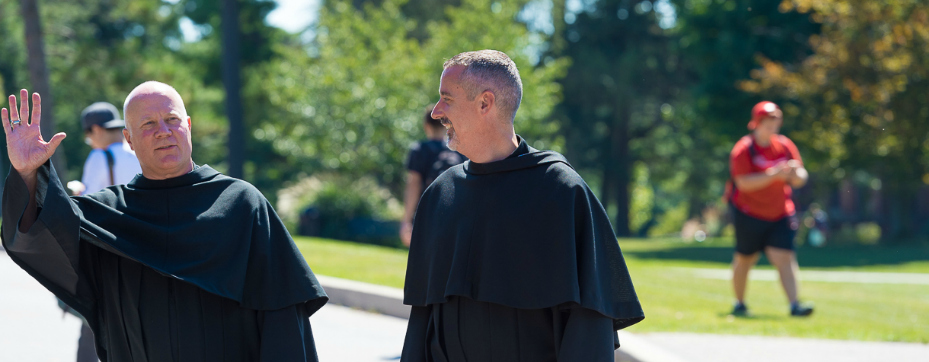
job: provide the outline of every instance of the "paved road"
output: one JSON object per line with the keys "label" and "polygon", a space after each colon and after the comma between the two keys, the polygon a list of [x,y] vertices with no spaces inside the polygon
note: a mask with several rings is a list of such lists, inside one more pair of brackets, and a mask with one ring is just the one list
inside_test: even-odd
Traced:
{"label": "paved road", "polygon": [[311,319],[318,350],[320,361],[349,361],[368,362],[399,361],[407,325],[407,320],[399,318],[361,311],[335,305],[327,305],[314,315]]}
{"label": "paved road", "polygon": [[[63,316],[53,295],[12,262],[4,252],[0,252],[0,361],[45,362],[70,362],[75,360],[80,321],[71,315]],[[334,305],[327,305],[314,315],[311,319],[319,355],[321,361],[377,362],[399,360],[407,320],[352,309]]]}
{"label": "paved road", "polygon": [[929,345],[909,343],[844,341],[834,340],[750,336],[718,335],[685,333],[647,333],[635,335],[640,339],[663,351],[664,355],[672,358],[656,359],[654,361],[697,362],[741,362],[745,361],[760,362],[823,362],[827,361],[860,362],[886,361],[901,362],[922,362],[929,361]]}
{"label": "paved road", "polygon": [[42,362],[75,361],[80,322],[77,318],[70,315],[64,316],[53,295],[10,260],[6,253],[0,251],[0,357],[1,361],[29,361]]}

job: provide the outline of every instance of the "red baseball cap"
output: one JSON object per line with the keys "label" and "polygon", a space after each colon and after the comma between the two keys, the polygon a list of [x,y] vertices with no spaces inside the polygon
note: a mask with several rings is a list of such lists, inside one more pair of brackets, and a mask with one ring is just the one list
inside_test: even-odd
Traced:
{"label": "red baseball cap", "polygon": [[779,107],[775,103],[768,101],[763,101],[756,104],[752,109],[752,116],[748,126],[748,130],[754,130],[759,122],[766,117],[771,117],[782,118],[782,112]]}

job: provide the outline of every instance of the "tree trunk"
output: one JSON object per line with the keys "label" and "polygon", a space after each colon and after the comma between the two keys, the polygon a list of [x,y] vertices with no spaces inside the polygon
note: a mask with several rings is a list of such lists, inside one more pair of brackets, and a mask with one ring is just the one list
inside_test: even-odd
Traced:
{"label": "tree trunk", "polygon": [[565,1],[554,1],[552,4],[552,8],[551,15],[554,20],[553,23],[554,31],[549,45],[548,54],[563,54],[565,50],[566,46],[565,34],[566,22],[563,20],[566,12],[567,2]]}
{"label": "tree trunk", "polygon": [[[6,95],[15,94],[16,75],[17,77],[16,66],[13,60],[15,57],[11,53],[19,51],[18,47],[7,45],[4,49],[0,49],[0,78],[0,90],[5,99]],[[8,156],[6,152],[6,138],[0,139],[0,170],[5,171],[9,169],[8,162]],[[2,11],[6,8],[0,5],[0,33],[6,33],[9,29],[10,24],[4,22],[6,18]],[[2,195],[4,184],[0,182],[0,195]],[[0,101],[5,106],[4,101]]]}
{"label": "tree trunk", "polygon": [[628,104],[627,97],[623,97],[617,110],[611,135],[612,151],[613,182],[615,193],[615,199],[617,208],[616,219],[614,227],[617,236],[624,237],[632,236],[629,225],[630,197],[629,186],[631,177],[630,173],[629,146],[629,123],[631,116],[631,109]]}
{"label": "tree trunk", "polygon": [[242,116],[242,111],[240,91],[241,87],[240,68],[240,52],[239,41],[240,37],[239,20],[239,13],[237,0],[223,0],[221,17],[222,27],[222,78],[226,94],[225,101],[225,110],[229,121],[228,148],[228,175],[237,178],[243,178],[243,170],[245,150],[244,123]]}
{"label": "tree trunk", "polygon": [[885,193],[889,205],[888,212],[885,212],[885,222],[881,224],[881,242],[885,244],[896,244],[909,242],[917,236],[914,216],[917,197],[916,189],[903,180],[889,184],[892,188]]}
{"label": "tree trunk", "polygon": [[[41,133],[45,140],[49,140],[56,132],[54,117],[54,104],[52,94],[50,90],[49,74],[44,51],[44,41],[38,7],[38,0],[21,0],[21,10],[24,21],[29,73],[32,86],[32,91],[40,94],[42,98],[42,108]],[[50,158],[55,165],[60,180],[66,180],[66,174],[67,166],[64,159],[58,151]]]}

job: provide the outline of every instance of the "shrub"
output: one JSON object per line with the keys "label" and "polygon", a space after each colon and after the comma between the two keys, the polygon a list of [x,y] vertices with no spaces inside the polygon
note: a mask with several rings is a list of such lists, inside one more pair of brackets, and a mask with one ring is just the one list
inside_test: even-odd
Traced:
{"label": "shrub", "polygon": [[[317,236],[395,246],[400,244],[393,224],[402,217],[403,209],[401,203],[371,177],[352,178],[336,174],[322,174],[303,178],[294,184],[279,191],[277,209],[286,226],[295,234]],[[306,223],[317,223],[310,226]]]}

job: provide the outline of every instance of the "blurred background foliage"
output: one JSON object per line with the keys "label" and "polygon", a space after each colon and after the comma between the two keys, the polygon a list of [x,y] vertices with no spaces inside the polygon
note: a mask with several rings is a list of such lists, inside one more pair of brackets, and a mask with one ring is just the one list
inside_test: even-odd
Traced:
{"label": "blurred background foliage", "polygon": [[[184,98],[193,121],[194,161],[224,170],[241,161],[244,178],[258,186],[292,224],[309,205],[331,209],[329,214],[347,218],[395,219],[405,175],[403,162],[411,142],[423,138],[419,116],[436,101],[442,61],[462,51],[490,48],[507,52],[519,66],[525,91],[515,129],[535,147],[563,152],[597,193],[612,218],[618,236],[648,236],[726,234],[725,207],[720,200],[728,174],[728,154],[735,141],[745,133],[752,104],[765,99],[780,103],[785,111],[784,133],[796,141],[812,174],[810,184],[794,194],[802,214],[815,201],[826,212],[837,242],[915,242],[929,237],[929,99],[924,96],[929,80],[929,4],[921,0],[520,0],[321,0],[316,21],[295,34],[269,24],[266,17],[277,5],[271,0],[22,0],[0,3],[0,85],[7,95],[32,86],[22,8],[26,2],[38,3],[57,128],[70,134],[60,152],[66,179],[78,179],[89,148],[83,144],[78,118],[82,107],[101,100],[119,105],[132,87],[151,78],[174,85]],[[244,142],[228,144],[230,127],[224,104],[222,49],[238,41]],[[238,7],[238,33],[223,40],[221,10],[233,1]],[[229,160],[229,147],[245,150],[243,161]]]}
{"label": "blurred background foliage", "polygon": [[795,66],[787,66],[777,61],[760,57],[762,67],[752,72],[752,80],[743,81],[740,88],[755,93],[775,92],[787,98],[795,107],[788,108],[790,117],[803,124],[794,134],[797,141],[807,145],[809,157],[822,189],[852,191],[858,189],[868,190],[863,197],[866,207],[852,207],[858,200],[845,200],[836,216],[853,220],[865,219],[874,214],[883,215],[876,220],[889,241],[929,234],[926,205],[929,180],[929,121],[929,104],[925,95],[929,80],[929,3],[917,0],[896,0],[877,2],[856,0],[828,1],[793,0],[781,3],[781,10],[811,14],[813,20],[822,24],[822,31],[809,39],[814,53]]}

